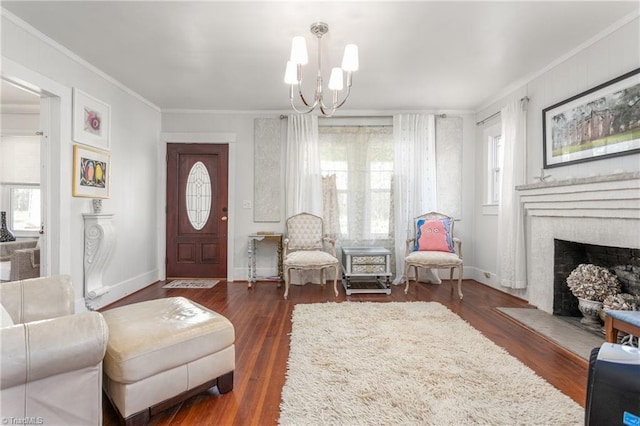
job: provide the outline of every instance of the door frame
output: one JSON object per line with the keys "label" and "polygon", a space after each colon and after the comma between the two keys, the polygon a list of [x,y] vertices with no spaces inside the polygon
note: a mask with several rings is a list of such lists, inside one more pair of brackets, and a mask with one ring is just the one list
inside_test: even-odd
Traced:
{"label": "door frame", "polygon": [[[66,146],[71,139],[71,126],[64,123],[71,123],[71,89],[36,72],[2,55],[1,78],[41,95],[40,112],[40,124],[44,133],[43,142],[44,146],[41,150],[41,163],[44,168],[41,174],[41,182],[46,179],[46,186],[41,186],[41,193],[45,202],[43,219],[46,235],[42,242],[41,276],[71,273],[70,235],[71,223],[68,209],[71,199],[71,195],[67,185],[71,178],[71,156],[63,155]],[[84,306],[84,299],[75,299],[76,310]],[[72,277],[73,281],[82,283],[82,277]]]}
{"label": "door frame", "polygon": [[227,281],[233,283],[235,234],[235,195],[236,133],[202,133],[180,132],[162,132],[160,136],[161,144],[161,149],[158,149],[158,164],[163,165],[158,170],[158,180],[157,191],[159,225],[158,234],[158,247],[157,251],[160,279],[166,280],[166,211],[167,147],[168,143],[228,144],[228,182],[227,186],[228,194],[228,219],[227,242]]}

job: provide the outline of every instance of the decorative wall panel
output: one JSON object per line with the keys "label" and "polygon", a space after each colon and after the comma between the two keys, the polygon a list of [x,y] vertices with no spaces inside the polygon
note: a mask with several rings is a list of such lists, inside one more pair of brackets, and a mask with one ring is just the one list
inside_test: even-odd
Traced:
{"label": "decorative wall panel", "polygon": [[462,132],[463,122],[462,117],[436,117],[436,124],[437,181],[437,197],[438,211],[453,217],[456,219],[461,219],[462,171]]}
{"label": "decorative wall panel", "polygon": [[282,182],[281,173],[281,124],[280,119],[254,119],[254,222],[279,222],[281,217]]}

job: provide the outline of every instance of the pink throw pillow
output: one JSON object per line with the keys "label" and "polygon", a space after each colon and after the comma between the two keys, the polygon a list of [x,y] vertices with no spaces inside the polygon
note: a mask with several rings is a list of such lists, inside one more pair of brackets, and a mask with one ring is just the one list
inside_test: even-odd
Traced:
{"label": "pink throw pillow", "polygon": [[451,219],[433,220],[418,219],[417,224],[416,246],[415,249],[419,251],[431,251],[454,252],[451,234]]}

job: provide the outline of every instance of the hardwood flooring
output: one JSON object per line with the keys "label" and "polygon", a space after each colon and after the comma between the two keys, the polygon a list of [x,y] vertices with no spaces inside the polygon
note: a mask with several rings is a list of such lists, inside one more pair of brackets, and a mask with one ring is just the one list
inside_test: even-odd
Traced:
{"label": "hardwood flooring", "polygon": [[[151,417],[150,425],[277,425],[281,392],[284,384],[291,328],[291,314],[294,306],[299,303],[358,301],[388,302],[393,301],[437,301],[446,306],[572,399],[584,406],[587,371],[587,362],[500,314],[495,307],[530,307],[526,302],[471,280],[465,280],[463,284],[464,299],[460,300],[451,291],[447,280],[441,285],[420,284],[417,288],[413,282],[406,296],[402,286],[392,286],[391,294],[358,294],[347,296],[341,287],[339,297],[333,297],[332,285],[321,286],[309,284],[305,286],[291,286],[288,300],[283,300],[283,287],[278,288],[275,282],[259,282],[248,290],[246,282],[221,282],[211,289],[163,289],[164,282],[158,282],[103,309],[164,297],[185,296],[225,316],[234,324],[236,335],[236,366],[233,392],[220,396],[214,388]],[[104,425],[117,425],[117,416],[105,396],[103,405]],[[451,347],[463,344],[451,336]]]}

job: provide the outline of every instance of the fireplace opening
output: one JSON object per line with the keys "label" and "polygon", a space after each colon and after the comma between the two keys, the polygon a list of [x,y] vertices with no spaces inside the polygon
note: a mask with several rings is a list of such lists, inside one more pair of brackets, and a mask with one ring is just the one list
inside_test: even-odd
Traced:
{"label": "fireplace opening", "polygon": [[566,279],[573,270],[581,263],[591,263],[608,269],[617,276],[621,286],[622,292],[640,296],[640,249],[601,246],[576,242],[554,239],[554,282],[553,315],[579,317],[583,316],[578,309],[578,299],[571,292],[566,283]]}

